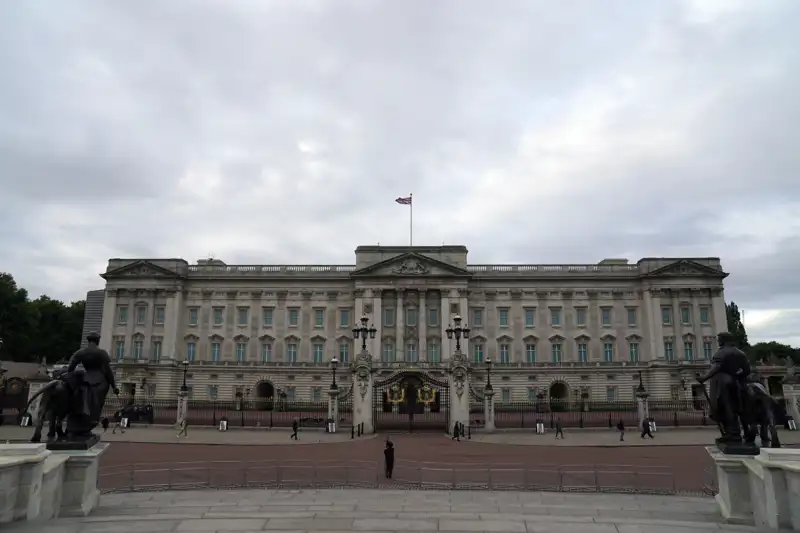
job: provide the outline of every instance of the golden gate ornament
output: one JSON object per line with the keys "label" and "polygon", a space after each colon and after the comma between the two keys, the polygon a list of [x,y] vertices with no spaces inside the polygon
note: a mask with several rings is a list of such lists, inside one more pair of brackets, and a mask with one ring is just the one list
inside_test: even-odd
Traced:
{"label": "golden gate ornament", "polygon": [[418,403],[426,404],[430,404],[436,402],[436,395],[438,391],[426,384],[421,387],[417,392],[417,397]]}
{"label": "golden gate ornament", "polygon": [[386,397],[388,402],[393,403],[403,403],[405,399],[405,390],[396,384],[390,387],[386,392]]}

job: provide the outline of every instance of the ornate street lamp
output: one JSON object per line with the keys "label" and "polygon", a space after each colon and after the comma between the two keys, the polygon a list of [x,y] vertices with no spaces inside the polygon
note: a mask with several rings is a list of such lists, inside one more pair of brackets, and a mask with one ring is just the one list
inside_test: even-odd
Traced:
{"label": "ornate street lamp", "polygon": [[361,328],[357,327],[352,330],[354,337],[354,339],[358,339],[360,333],[362,340],[362,351],[366,351],[366,342],[367,338],[374,339],[378,330],[373,325],[367,328],[368,321],[369,321],[368,317],[365,315],[360,318]]}
{"label": "ornate street lamp", "polygon": [[185,392],[184,393],[188,392],[187,379],[187,374],[190,363],[187,359],[182,362],[183,370],[183,382],[181,388],[181,392]]}
{"label": "ornate street lamp", "polygon": [[636,394],[639,398],[640,397],[645,394],[646,394],[646,391],[643,384],[642,371],[638,371],[639,383],[637,387],[636,388]]}
{"label": "ornate street lamp", "polygon": [[491,368],[492,362],[491,358],[487,357],[485,361],[487,369],[487,383],[485,388],[490,391],[493,390],[491,383]]}
{"label": "ornate street lamp", "polygon": [[330,388],[332,390],[337,390],[338,388],[336,381],[336,369],[339,363],[339,360],[335,357],[333,357],[330,362],[332,371],[332,382]]}
{"label": "ornate street lamp", "polygon": [[451,339],[455,337],[456,341],[456,352],[460,352],[461,347],[460,344],[460,340],[463,336],[464,339],[468,339],[470,330],[465,323],[463,327],[461,326],[462,318],[458,315],[453,316],[453,320],[455,327],[448,326],[446,330],[447,338]]}

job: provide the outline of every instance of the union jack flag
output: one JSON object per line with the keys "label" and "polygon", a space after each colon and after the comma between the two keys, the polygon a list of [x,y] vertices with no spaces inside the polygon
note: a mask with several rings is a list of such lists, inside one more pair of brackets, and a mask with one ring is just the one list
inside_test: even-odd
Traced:
{"label": "union jack flag", "polygon": [[399,197],[395,200],[397,204],[410,205],[412,204],[412,198],[413,197],[410,196],[406,197]]}

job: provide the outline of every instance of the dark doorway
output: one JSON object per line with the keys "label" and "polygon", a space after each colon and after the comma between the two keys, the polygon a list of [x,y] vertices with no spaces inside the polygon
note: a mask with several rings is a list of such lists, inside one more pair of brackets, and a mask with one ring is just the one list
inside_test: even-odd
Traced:
{"label": "dark doorway", "polygon": [[565,410],[568,405],[568,400],[569,390],[566,384],[562,382],[554,382],[549,389],[549,402],[551,411],[560,411]]}
{"label": "dark doorway", "polygon": [[255,392],[256,392],[256,399],[258,408],[264,410],[273,410],[275,390],[273,384],[267,381],[264,381],[257,384]]}

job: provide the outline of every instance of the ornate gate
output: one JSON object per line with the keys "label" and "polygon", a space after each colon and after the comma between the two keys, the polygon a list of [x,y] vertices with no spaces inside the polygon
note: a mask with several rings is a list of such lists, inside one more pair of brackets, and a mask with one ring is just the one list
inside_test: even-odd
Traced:
{"label": "ornate gate", "polygon": [[449,417],[450,403],[448,382],[434,379],[425,373],[413,371],[402,371],[384,380],[375,382],[373,386],[373,420],[375,431],[388,430],[406,430],[410,432],[418,430],[437,430],[446,431],[449,426]]}

